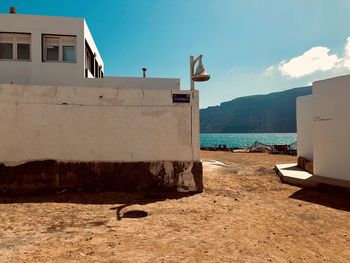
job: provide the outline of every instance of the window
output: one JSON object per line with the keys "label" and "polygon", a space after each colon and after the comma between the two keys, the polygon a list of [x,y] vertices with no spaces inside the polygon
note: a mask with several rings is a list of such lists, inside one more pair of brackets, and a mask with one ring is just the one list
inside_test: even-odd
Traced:
{"label": "window", "polygon": [[[85,42],[85,67],[93,76],[94,72],[94,56],[91,50],[91,49],[86,41]],[[87,73],[86,78],[88,75]]]}
{"label": "window", "polygon": [[0,43],[0,59],[13,59],[13,44],[11,43]]}
{"label": "window", "polygon": [[67,62],[76,63],[76,36],[67,36],[47,35],[42,35],[43,43],[43,62]]}
{"label": "window", "polygon": [[25,60],[29,60],[30,58],[30,44],[24,44],[20,43],[18,44],[17,45],[17,58],[20,59]]}
{"label": "window", "polygon": [[30,54],[31,36],[30,34],[16,33],[0,33],[0,59],[11,60],[30,60]]}
{"label": "window", "polygon": [[99,66],[97,60],[95,60],[95,66],[94,67],[95,71],[94,75],[97,79],[98,78],[98,74]]}
{"label": "window", "polygon": [[101,78],[103,77],[102,66],[100,65],[99,64],[96,58],[96,53],[93,53],[87,41],[85,39],[85,76],[86,78],[90,77]]}
{"label": "window", "polygon": [[63,61],[65,61],[74,62],[75,60],[75,47],[73,46],[63,46]]}
{"label": "window", "polygon": [[48,45],[46,49],[46,60],[49,61],[58,61],[59,59],[59,46],[49,45]]}

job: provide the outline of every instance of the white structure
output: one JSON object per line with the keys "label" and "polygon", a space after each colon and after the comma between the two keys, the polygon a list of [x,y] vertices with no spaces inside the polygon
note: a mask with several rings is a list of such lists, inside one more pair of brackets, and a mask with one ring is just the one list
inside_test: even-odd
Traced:
{"label": "white structure", "polygon": [[349,133],[350,127],[350,123],[349,119],[350,113],[350,106],[349,102],[350,94],[350,75],[349,75],[313,82],[313,95],[297,98],[297,131],[299,166],[300,166],[300,160],[305,163],[305,159],[313,164],[313,176],[309,178],[307,183],[313,185],[316,183],[326,183],[346,187],[350,187],[350,175],[349,171],[350,151],[350,137]]}
{"label": "white structure", "polygon": [[[198,91],[180,91],[180,79],[113,77],[104,76],[104,64],[85,21],[80,19],[9,14],[0,14],[0,191],[28,191],[37,189],[81,187],[104,187],[121,190],[147,189],[157,187],[175,189],[179,191],[202,191],[202,170],[199,154],[199,114]],[[39,175],[40,182],[36,181]]]}
{"label": "white structure", "polygon": [[57,17],[36,16],[13,14],[0,14],[0,79],[2,84],[54,85],[62,85],[88,87],[133,88],[139,88],[166,89],[175,90],[180,88],[180,84],[179,79],[150,79],[119,77],[104,77],[104,64],[86,23],[84,19]]}
{"label": "white structure", "polygon": [[297,113],[297,148],[298,156],[301,156],[311,161],[313,160],[313,121],[313,102],[312,104],[313,99],[312,94],[308,96],[298,97],[297,100],[296,115]]}
{"label": "white structure", "polygon": [[37,86],[0,84],[0,115],[1,119],[0,134],[1,141],[0,154],[1,161],[10,164],[22,163],[26,161],[51,159],[61,161],[122,161],[129,162],[152,161],[186,161],[199,160],[199,143],[197,134],[199,129],[198,116],[198,91],[177,91],[175,93],[193,97],[192,102],[184,104],[174,104],[172,100],[173,92],[168,90],[143,89],[122,89],[58,86]]}

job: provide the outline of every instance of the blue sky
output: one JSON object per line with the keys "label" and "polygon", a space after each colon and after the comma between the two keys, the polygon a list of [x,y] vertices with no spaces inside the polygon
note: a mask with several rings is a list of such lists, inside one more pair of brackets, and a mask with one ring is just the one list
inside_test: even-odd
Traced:
{"label": "blue sky", "polygon": [[180,77],[182,89],[189,88],[189,55],[204,54],[204,63],[208,72],[213,78],[208,82],[195,85],[200,91],[200,108],[218,104],[241,96],[273,92],[310,84],[315,80],[350,73],[350,32],[350,1],[344,0],[175,0],[104,0],[97,1],[81,0],[0,0],[0,12],[6,13],[11,5],[16,6],[18,14],[32,14],[81,17],[86,19],[106,66],[105,74],[120,76],[141,76],[141,67],[148,67],[148,76],[157,77]]}

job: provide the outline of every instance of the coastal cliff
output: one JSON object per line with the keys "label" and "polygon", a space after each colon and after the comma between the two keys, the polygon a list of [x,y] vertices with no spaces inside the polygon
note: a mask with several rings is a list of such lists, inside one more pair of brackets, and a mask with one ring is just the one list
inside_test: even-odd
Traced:
{"label": "coastal cliff", "polygon": [[296,132],[296,98],[301,96],[310,95],[312,92],[312,86],[307,86],[264,95],[257,95],[237,98],[230,101],[221,103],[219,106],[210,107],[200,110],[200,129],[202,133],[273,133]]}

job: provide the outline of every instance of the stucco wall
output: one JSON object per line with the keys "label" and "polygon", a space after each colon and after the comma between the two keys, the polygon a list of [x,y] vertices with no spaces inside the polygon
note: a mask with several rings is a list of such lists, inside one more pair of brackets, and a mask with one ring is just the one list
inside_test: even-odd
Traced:
{"label": "stucco wall", "polygon": [[96,79],[98,78],[83,79],[79,82],[79,86],[90,87],[94,87],[125,89],[146,89],[179,90],[180,88],[180,80],[173,78],[151,78],[129,77],[105,77]]}
{"label": "stucco wall", "polygon": [[172,92],[190,93],[189,91],[149,89],[122,89],[54,86],[0,85],[0,162],[24,162],[32,160],[52,159],[60,161],[125,161],[129,162],[166,160],[187,161],[199,160],[199,129],[198,106],[198,91],[191,92],[191,103],[176,104],[172,102]]}
{"label": "stucco wall", "polygon": [[297,97],[297,152],[298,156],[304,157],[308,160],[313,161],[313,104],[312,95],[309,96]]}
{"label": "stucco wall", "polygon": [[313,128],[314,126],[313,140],[314,174],[339,179],[350,180],[349,164],[350,148],[349,132],[350,128],[349,115],[350,117],[350,107],[349,103],[350,91],[350,75],[314,82],[313,87],[313,99],[314,115]]}

